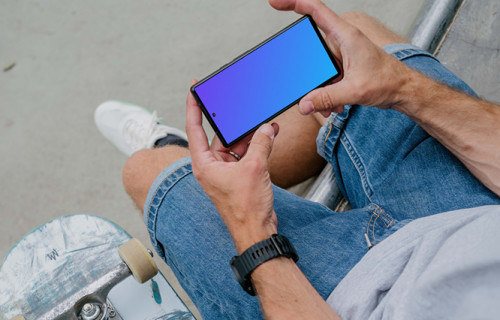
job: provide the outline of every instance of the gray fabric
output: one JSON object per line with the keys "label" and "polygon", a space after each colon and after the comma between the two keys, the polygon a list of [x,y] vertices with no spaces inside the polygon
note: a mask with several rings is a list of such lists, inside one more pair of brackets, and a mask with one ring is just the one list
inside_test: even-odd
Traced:
{"label": "gray fabric", "polygon": [[413,221],[369,251],[341,282],[326,301],[344,320],[349,319],[500,319],[500,206],[484,206],[475,208],[443,213]]}

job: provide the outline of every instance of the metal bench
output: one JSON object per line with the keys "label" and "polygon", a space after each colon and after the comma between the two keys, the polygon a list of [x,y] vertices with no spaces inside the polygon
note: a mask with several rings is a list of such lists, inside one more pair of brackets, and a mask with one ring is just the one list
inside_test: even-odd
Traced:
{"label": "metal bench", "polygon": [[[441,62],[465,81],[482,97],[492,101],[500,101],[500,1],[496,0],[428,0],[415,24],[410,37],[412,43],[437,56]],[[343,211],[350,207],[340,192],[334,174],[332,166],[328,164],[319,175],[307,193],[305,198],[322,204],[336,211]]]}

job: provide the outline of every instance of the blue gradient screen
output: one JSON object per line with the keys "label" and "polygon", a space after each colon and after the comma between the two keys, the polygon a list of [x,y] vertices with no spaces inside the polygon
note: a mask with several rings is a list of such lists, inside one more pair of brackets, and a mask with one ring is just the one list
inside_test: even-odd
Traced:
{"label": "blue gradient screen", "polygon": [[216,132],[218,131],[228,145],[255,129],[262,123],[269,120],[278,113],[295,102],[309,92],[333,78],[339,73],[308,17],[306,17],[279,35],[226,68],[195,85],[194,90],[199,100],[208,113]]}

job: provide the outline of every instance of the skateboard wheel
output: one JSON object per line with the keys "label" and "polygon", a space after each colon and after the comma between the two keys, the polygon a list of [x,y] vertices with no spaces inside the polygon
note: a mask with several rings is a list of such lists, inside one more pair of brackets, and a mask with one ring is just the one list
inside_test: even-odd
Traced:
{"label": "skateboard wheel", "polygon": [[147,249],[146,249],[138,239],[132,238],[124,244],[118,248],[119,255],[128,267],[132,273],[134,277],[139,283],[143,283],[147,281],[157,274],[158,270],[156,265]]}
{"label": "skateboard wheel", "polygon": [[9,320],[25,320],[25,317],[21,315],[17,315],[12,318]]}

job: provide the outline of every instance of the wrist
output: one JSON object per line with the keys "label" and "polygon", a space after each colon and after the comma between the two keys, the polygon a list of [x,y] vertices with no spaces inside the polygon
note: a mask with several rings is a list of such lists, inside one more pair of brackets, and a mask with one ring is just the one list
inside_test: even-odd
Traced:
{"label": "wrist", "polygon": [[272,235],[277,233],[277,226],[272,222],[270,221],[268,222],[252,224],[248,223],[237,227],[228,228],[230,232],[236,247],[238,254],[242,253],[250,247],[255,244],[266,239],[270,238]]}
{"label": "wrist", "polygon": [[398,102],[391,108],[405,114],[413,119],[418,118],[423,109],[428,103],[427,102],[433,97],[435,90],[434,86],[439,85],[424,75],[414,70],[407,68],[409,72],[405,72],[403,78],[403,84],[398,91]]}

